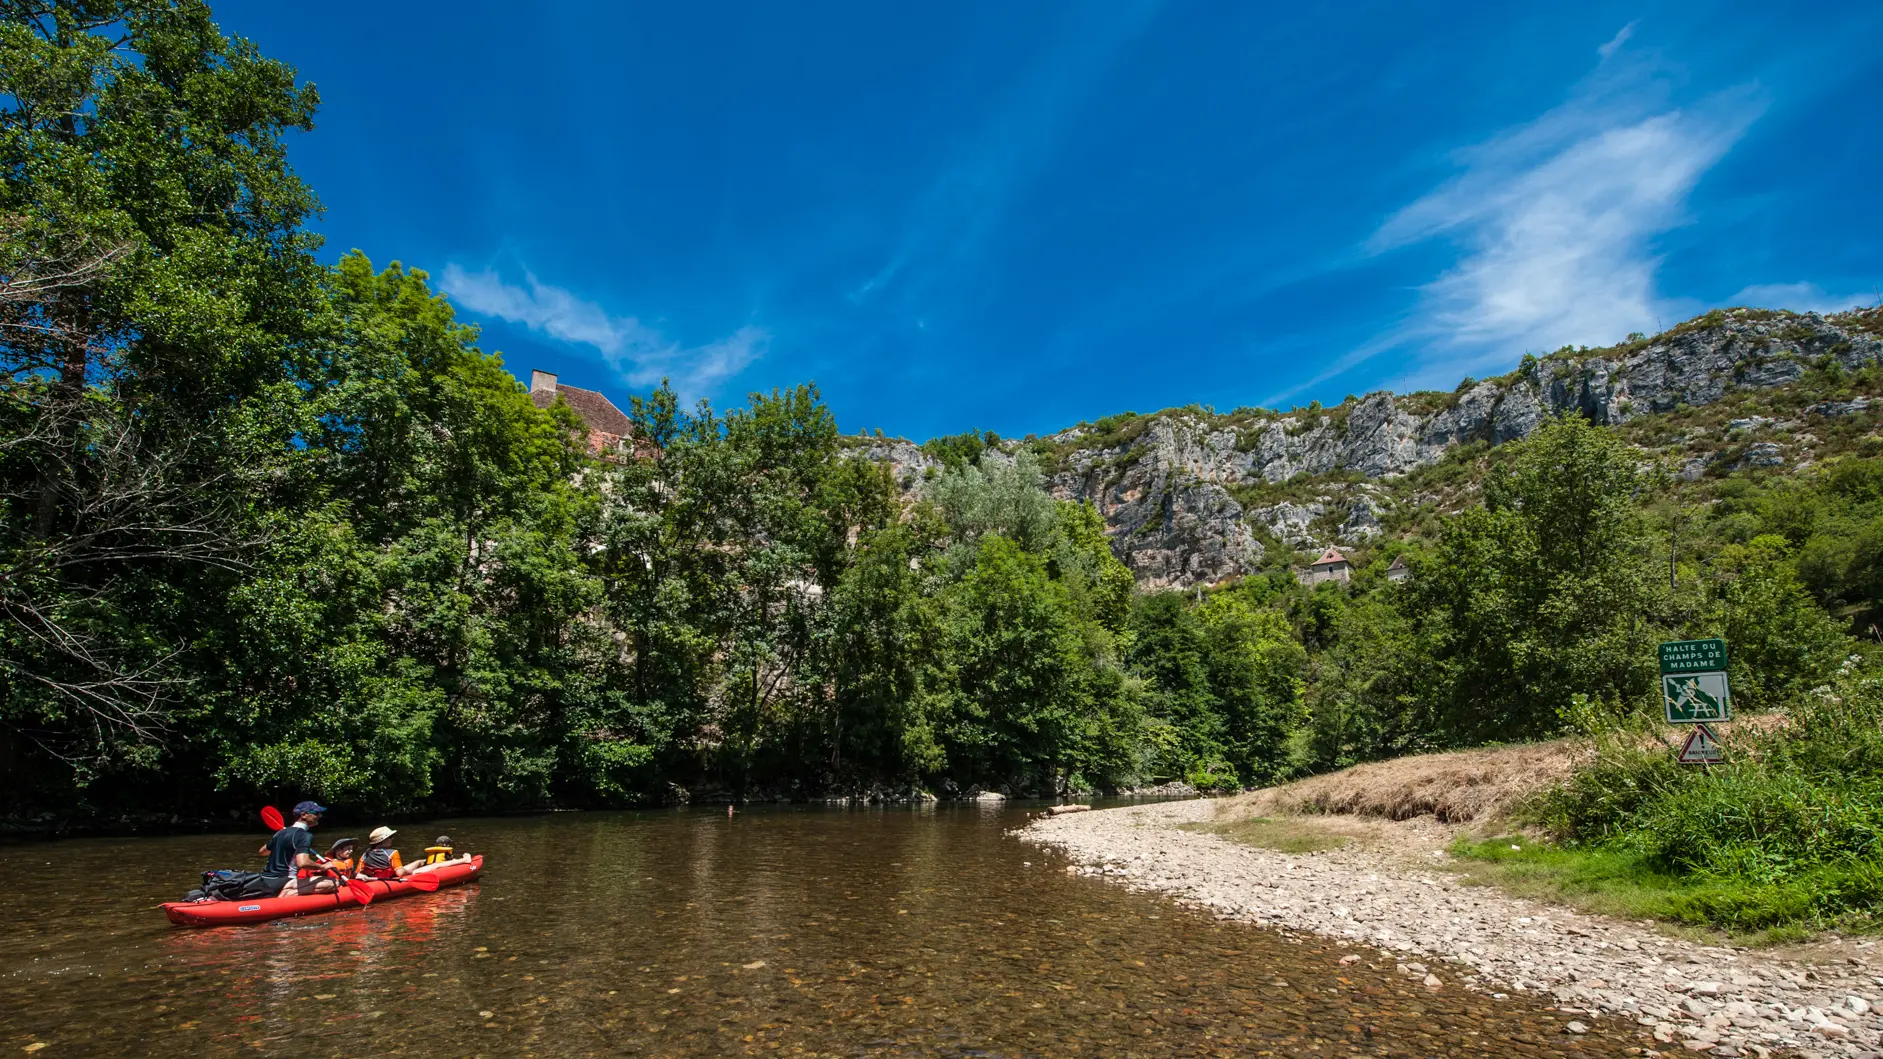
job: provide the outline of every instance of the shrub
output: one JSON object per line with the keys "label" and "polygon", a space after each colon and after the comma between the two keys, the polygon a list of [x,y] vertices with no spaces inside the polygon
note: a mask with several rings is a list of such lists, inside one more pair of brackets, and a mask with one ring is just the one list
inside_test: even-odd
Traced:
{"label": "shrub", "polygon": [[1727,763],[1702,770],[1677,765],[1670,747],[1646,735],[1645,725],[1617,726],[1599,738],[1593,752],[1566,785],[1546,795],[1533,811],[1556,836],[1577,845],[1608,845],[1638,851],[1658,868],[1678,874],[1770,884],[1800,879],[1826,867],[1877,869],[1883,852],[1883,683],[1862,671],[1853,655],[1830,684],[1795,697],[1785,721],[1762,732],[1745,725],[1733,735]]}

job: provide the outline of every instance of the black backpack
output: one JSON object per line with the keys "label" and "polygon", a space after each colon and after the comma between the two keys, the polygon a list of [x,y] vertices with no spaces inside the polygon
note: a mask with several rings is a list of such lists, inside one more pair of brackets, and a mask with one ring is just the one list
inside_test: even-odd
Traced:
{"label": "black backpack", "polygon": [[213,869],[202,873],[202,887],[185,895],[184,901],[228,901],[277,896],[278,885],[271,886],[260,873],[229,869]]}

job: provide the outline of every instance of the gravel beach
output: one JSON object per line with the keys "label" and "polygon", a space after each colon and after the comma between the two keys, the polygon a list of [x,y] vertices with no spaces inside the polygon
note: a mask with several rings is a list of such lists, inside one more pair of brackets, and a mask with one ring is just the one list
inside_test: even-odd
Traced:
{"label": "gravel beach", "polygon": [[1755,951],[1697,944],[1659,933],[1647,925],[1591,916],[1506,895],[1487,887],[1459,885],[1446,871],[1420,868],[1416,857],[1442,858],[1439,847],[1387,849],[1357,845],[1311,854],[1289,854],[1242,845],[1177,825],[1214,819],[1214,801],[1191,800],[1040,818],[1017,832],[1022,839],[1062,851],[1073,863],[1067,871],[1113,880],[1206,907],[1221,916],[1288,932],[1308,932],[1376,947],[1397,959],[1403,971],[1433,988],[1467,988],[1494,994],[1525,992],[1553,995],[1560,1010],[1582,1018],[1627,1018],[1649,1028],[1665,1054],[1853,1056],[1883,1058],[1883,964],[1865,942],[1834,964],[1783,960]]}

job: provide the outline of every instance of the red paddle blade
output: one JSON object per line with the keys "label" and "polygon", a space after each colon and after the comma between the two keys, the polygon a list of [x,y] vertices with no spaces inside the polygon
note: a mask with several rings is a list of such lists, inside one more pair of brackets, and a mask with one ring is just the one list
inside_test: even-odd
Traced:
{"label": "red paddle blade", "polygon": [[279,831],[286,825],[281,813],[272,806],[264,806],[260,812],[260,817],[265,826],[272,830]]}
{"label": "red paddle blade", "polygon": [[417,890],[429,892],[438,890],[441,881],[436,874],[428,873],[417,873],[406,877],[404,881]]}
{"label": "red paddle blade", "polygon": [[364,906],[370,904],[375,896],[375,892],[371,884],[363,880],[355,878],[347,880],[347,887],[360,905]]}

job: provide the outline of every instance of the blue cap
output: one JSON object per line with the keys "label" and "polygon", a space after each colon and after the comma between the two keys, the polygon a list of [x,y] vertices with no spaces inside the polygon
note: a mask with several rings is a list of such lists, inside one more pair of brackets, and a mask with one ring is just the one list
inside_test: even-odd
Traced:
{"label": "blue cap", "polygon": [[314,815],[323,814],[327,811],[326,807],[320,805],[316,802],[309,800],[297,804],[292,811],[295,818],[305,815]]}

